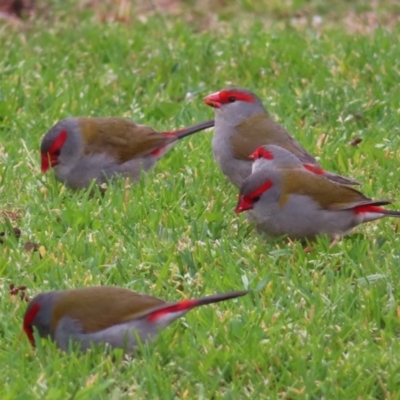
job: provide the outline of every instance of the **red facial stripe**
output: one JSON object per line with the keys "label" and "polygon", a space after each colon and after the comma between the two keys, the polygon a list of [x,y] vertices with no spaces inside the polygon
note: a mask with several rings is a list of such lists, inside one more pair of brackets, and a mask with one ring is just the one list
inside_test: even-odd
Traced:
{"label": "red facial stripe", "polygon": [[273,186],[273,184],[271,181],[267,180],[264,184],[261,185],[256,189],[248,195],[244,196],[240,194],[239,199],[237,206],[235,210],[235,213],[239,213],[248,210],[253,209],[254,204],[257,200],[258,202],[259,197]]}
{"label": "red facial stripe", "polygon": [[58,164],[58,158],[60,151],[66,140],[68,135],[67,131],[63,130],[60,133],[54,141],[51,146],[47,153],[41,153],[42,162],[41,167],[42,172],[46,172],[50,166],[53,167]]}
{"label": "red facial stripe", "polygon": [[34,340],[33,333],[32,323],[33,321],[40,309],[40,305],[36,303],[32,307],[26,316],[25,316],[23,324],[23,329],[32,345],[34,346],[35,344]]}
{"label": "red facial stripe", "polygon": [[256,160],[262,158],[269,160],[273,160],[274,158],[273,154],[269,151],[262,147],[260,147],[258,148],[248,157],[254,160]]}
{"label": "red facial stripe", "polygon": [[60,150],[67,138],[68,133],[66,133],[68,132],[64,130],[62,131],[61,131],[57,138],[54,141],[52,145],[49,150],[49,153],[53,153],[56,151]]}
{"label": "red facial stripe", "polygon": [[156,321],[160,318],[168,314],[188,310],[198,305],[198,301],[196,300],[185,300],[178,303],[164,308],[156,311],[155,311],[146,317],[147,321],[151,322],[155,322]]}
{"label": "red facial stripe", "polygon": [[251,95],[247,93],[242,92],[233,90],[222,90],[222,91],[215,93],[205,97],[204,100],[205,104],[215,108],[220,108],[224,104],[232,103],[236,101],[255,102],[255,98]]}
{"label": "red facial stripe", "polygon": [[304,168],[309,171],[315,174],[320,175],[324,175],[325,173],[325,171],[321,168],[317,166],[310,164],[303,164]]}
{"label": "red facial stripe", "polygon": [[234,97],[237,101],[252,102],[250,103],[255,102],[255,98],[251,95],[247,93],[233,90],[223,90],[219,92],[219,96],[220,102],[223,104],[231,103]]}
{"label": "red facial stripe", "polygon": [[370,213],[384,213],[385,210],[382,208],[377,206],[369,205],[364,205],[356,207],[352,210],[357,214]]}

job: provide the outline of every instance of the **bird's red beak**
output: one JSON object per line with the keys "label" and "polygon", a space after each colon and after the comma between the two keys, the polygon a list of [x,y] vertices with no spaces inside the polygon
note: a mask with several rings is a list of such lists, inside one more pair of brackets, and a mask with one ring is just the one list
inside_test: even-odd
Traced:
{"label": "bird's red beak", "polygon": [[50,156],[46,153],[41,153],[41,169],[42,173],[45,173],[49,168],[49,160]]}
{"label": "bird's red beak", "polygon": [[204,102],[205,104],[214,108],[221,108],[222,104],[219,92],[206,96],[204,99]]}
{"label": "bird's red beak", "polygon": [[253,205],[251,202],[247,201],[246,200],[244,196],[239,196],[238,204],[237,205],[235,211],[236,214],[240,213],[247,210],[253,209]]}
{"label": "bird's red beak", "polygon": [[42,173],[44,173],[51,167],[58,165],[58,160],[56,156],[53,156],[49,153],[41,153],[41,158],[42,160],[41,165],[41,169]]}

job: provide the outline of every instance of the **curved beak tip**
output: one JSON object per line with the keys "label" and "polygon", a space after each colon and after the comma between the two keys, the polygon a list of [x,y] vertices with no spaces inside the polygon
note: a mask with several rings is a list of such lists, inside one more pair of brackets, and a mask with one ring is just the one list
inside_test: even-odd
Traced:
{"label": "curved beak tip", "polygon": [[215,93],[204,97],[203,101],[205,104],[210,106],[214,108],[221,108],[221,104],[220,100],[219,93]]}

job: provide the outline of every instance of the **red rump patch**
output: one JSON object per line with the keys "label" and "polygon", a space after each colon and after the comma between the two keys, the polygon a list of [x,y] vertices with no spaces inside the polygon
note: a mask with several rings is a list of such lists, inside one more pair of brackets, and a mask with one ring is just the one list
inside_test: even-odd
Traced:
{"label": "red rump patch", "polygon": [[177,136],[180,132],[184,131],[186,129],[181,129],[179,130],[178,130],[170,132],[163,132],[163,135],[169,137],[173,137]]}
{"label": "red rump patch", "polygon": [[50,166],[53,167],[58,164],[58,158],[60,154],[61,149],[65,142],[68,134],[67,131],[63,130],[60,133],[53,142],[49,150],[45,153],[41,153],[42,162],[41,167],[42,172],[46,172]]}
{"label": "red rump patch", "polygon": [[309,171],[315,174],[320,175],[324,175],[325,173],[325,171],[321,168],[317,166],[310,164],[303,164],[304,168]]}
{"label": "red rump patch", "polygon": [[253,209],[253,207],[254,203],[258,201],[261,195],[272,187],[273,185],[272,181],[268,180],[263,184],[261,185],[248,195],[244,196],[243,195],[239,196],[239,199],[238,204],[235,210],[235,213],[239,213],[248,210]]}
{"label": "red rump patch", "polygon": [[166,306],[166,307],[159,310],[155,311],[146,317],[147,321],[151,322],[155,322],[156,321],[160,318],[168,314],[188,310],[198,305],[200,303],[196,300],[185,300],[170,306]]}
{"label": "red rump patch", "polygon": [[160,147],[162,148],[158,148],[151,152],[150,155],[155,156],[159,156],[162,152],[162,150],[166,147]]}
{"label": "red rump patch", "polygon": [[371,213],[384,213],[385,211],[386,210],[382,208],[377,206],[369,205],[361,205],[363,206],[358,206],[353,209],[353,210],[356,214]]}
{"label": "red rump patch", "polygon": [[23,329],[32,345],[34,346],[35,344],[34,340],[33,333],[32,323],[33,321],[40,309],[40,305],[36,302],[31,308],[25,317],[23,323]]}
{"label": "red rump patch", "polygon": [[259,147],[248,157],[255,160],[262,158],[269,160],[273,160],[274,158],[273,154],[269,151],[267,150],[263,147]]}
{"label": "red rump patch", "polygon": [[[155,156],[161,156],[166,148],[168,146],[163,146],[161,147],[156,149],[151,152],[150,155]],[[176,137],[177,135],[178,134],[184,130],[183,128],[182,130],[180,130],[169,132],[163,132],[163,135],[167,137]]]}

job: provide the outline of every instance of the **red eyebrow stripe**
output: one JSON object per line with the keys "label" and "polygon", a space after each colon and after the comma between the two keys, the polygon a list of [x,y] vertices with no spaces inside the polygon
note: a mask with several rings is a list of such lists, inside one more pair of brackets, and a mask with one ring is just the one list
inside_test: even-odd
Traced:
{"label": "red eyebrow stripe", "polygon": [[[61,149],[61,148],[64,144],[67,138],[68,134],[69,133],[65,130],[64,130],[60,132],[60,133],[56,138],[52,144],[47,152],[42,152],[41,155],[42,162],[41,163],[41,170],[43,173],[47,171],[50,167],[54,165],[55,164],[52,163],[57,161],[57,157],[54,153],[59,150]],[[50,156],[50,161],[49,159]]]}
{"label": "red eyebrow stripe", "polygon": [[250,102],[255,102],[255,98],[251,95],[243,92],[240,92],[232,90],[223,90],[219,92],[219,96],[220,102],[224,104],[229,103],[229,98],[234,96],[237,100],[241,101]]}
{"label": "red eyebrow stripe", "polygon": [[26,316],[24,320],[24,325],[30,325],[34,319],[36,315],[40,309],[40,305],[37,303],[35,303],[30,310]]}
{"label": "red eyebrow stripe", "polygon": [[273,185],[272,181],[268,180],[261,185],[248,195],[243,197],[246,199],[251,200],[262,195],[265,192],[270,189]]}
{"label": "red eyebrow stripe", "polygon": [[273,184],[272,181],[268,180],[261,185],[252,192],[249,194],[245,196],[241,195],[239,195],[239,200],[236,209],[235,208],[235,213],[240,213],[240,212],[252,209],[256,198],[261,196],[264,193],[270,188],[274,185]]}
{"label": "red eyebrow stripe", "polygon": [[25,317],[23,323],[23,329],[32,345],[34,345],[34,338],[32,332],[32,327],[31,325],[36,315],[39,311],[41,306],[37,303],[35,303]]}
{"label": "red eyebrow stripe", "polygon": [[268,180],[261,185],[256,189],[254,190],[249,194],[245,196],[239,196],[239,202],[236,208],[236,213],[241,212],[240,210],[244,211],[245,210],[250,210],[253,206],[255,197],[259,197],[269,189],[272,187],[272,181]]}
{"label": "red eyebrow stripe", "polygon": [[166,307],[159,310],[155,311],[146,317],[146,318],[149,322],[153,322],[157,320],[161,317],[168,314],[176,312],[185,311],[190,309],[198,305],[200,303],[196,300],[185,300],[170,306],[166,306]]}
{"label": "red eyebrow stripe", "polygon": [[63,145],[67,138],[68,133],[66,132],[68,131],[64,130],[60,132],[60,133],[54,141],[51,146],[48,152],[50,154],[57,150],[59,150]]}

